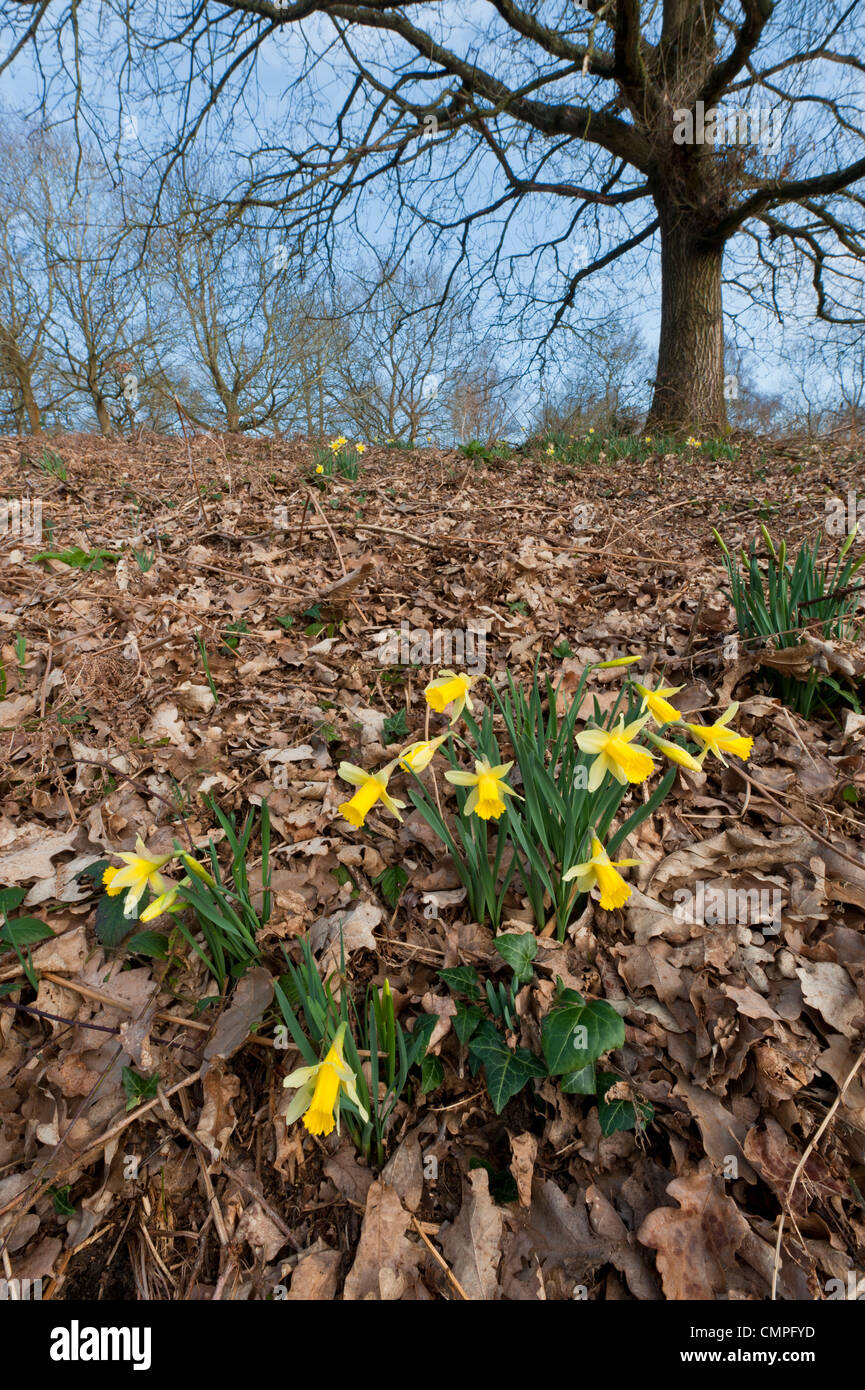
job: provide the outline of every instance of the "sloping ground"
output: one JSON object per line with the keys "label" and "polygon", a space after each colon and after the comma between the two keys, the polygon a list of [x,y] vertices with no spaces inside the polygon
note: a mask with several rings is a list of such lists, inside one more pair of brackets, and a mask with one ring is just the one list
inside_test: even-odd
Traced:
{"label": "sloping ground", "polygon": [[[28,889],[21,911],[46,920],[58,935],[33,953],[40,984],[35,996],[12,949],[0,955],[0,1016],[0,1222],[6,1277],[43,1278],[45,1296],[99,1298],[365,1297],[554,1299],[757,1298],[826,1298],[864,1268],[865,1075],[852,1073],[865,1041],[865,862],[863,820],[865,718],[844,708],[806,720],[782,707],[747,654],[732,656],[733,623],[711,527],[735,544],[756,537],[761,520],[794,550],[863,479],[861,446],[749,441],[734,460],[709,461],[699,452],[570,468],[542,454],[477,464],[452,451],[369,448],[356,481],[317,476],[306,444],[226,439],[107,441],[71,437],[51,441],[67,477],[39,468],[33,441],[0,441],[3,496],[42,499],[42,551],[109,550],[99,571],[34,557],[33,541],[6,533],[0,626],[4,666],[0,886]],[[452,1028],[453,1000],[436,972],[460,964],[507,978],[489,925],[473,922],[448,857],[416,811],[399,824],[383,813],[356,832],[338,815],[340,760],[377,768],[425,728],[424,684],[449,661],[410,646],[437,629],[461,641],[466,628],[485,630],[487,676],[529,678],[534,660],[557,681],[593,661],[641,653],[640,669],[685,687],[675,703],[699,719],[739,698],[738,728],[756,740],[749,764],[680,774],[672,793],[629,844],[634,891],[627,908],[607,913],[591,902],[562,943],[540,940],[534,981],[518,993],[514,1043],[536,1050],[557,977],[589,998],[607,998],[626,1021],[626,1044],[611,1056],[626,1098],[652,1107],[650,1123],[604,1136],[596,1102],[546,1081],[521,1091],[497,1117]],[[441,1015],[432,1043],[445,1079],[425,1097],[415,1082],[395,1110],[384,1179],[358,1161],[348,1136],[317,1139],[282,1120],[296,1051],[277,1048],[274,1011],[244,1043],[255,1004],[224,1004],[191,950],[157,960],[101,944],[95,932],[96,891],[80,869],[131,847],[137,833],[156,849],[183,832],[198,846],[219,829],[204,795],[239,816],[266,797],[271,811],[274,910],[261,941],[264,968],[278,976],[308,930],[321,962],[344,910],[347,987],[358,997],[387,977],[404,1027],[422,1012]],[[760,904],[735,921],[674,911],[698,880]],[[590,689],[609,710],[623,678],[618,669],[594,672]],[[159,1081],[129,1112],[121,1067]],[[408,875],[395,908],[374,882],[392,864]],[[505,904],[509,930],[525,930],[531,916],[516,889]],[[385,747],[385,721],[403,709],[407,734]]]}

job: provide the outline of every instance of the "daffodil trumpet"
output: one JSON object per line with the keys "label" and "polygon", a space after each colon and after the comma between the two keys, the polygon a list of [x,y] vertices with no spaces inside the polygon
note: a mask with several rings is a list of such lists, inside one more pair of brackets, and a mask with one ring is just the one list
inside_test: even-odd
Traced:
{"label": "daffodil trumpet", "polygon": [[660,685],[653,690],[639,682],[633,681],[632,683],[637,692],[642,696],[641,713],[648,711],[658,727],[662,728],[665,724],[678,722],[681,718],[681,713],[669,701],[668,697],[680,692],[685,686],[668,687]]}
{"label": "daffodil trumpet", "polygon": [[633,745],[633,741],[648,721],[651,716],[646,714],[625,726],[623,717],[611,730],[593,728],[584,730],[576,736],[576,742],[581,751],[595,755],[589,768],[587,788],[590,793],[596,791],[603,781],[607,772],[611,773],[620,784],[641,783],[654,771],[654,763],[650,754],[643,748]]}
{"label": "daffodil trumpet", "polygon": [[573,866],[562,875],[562,882],[576,880],[577,892],[588,893],[596,886],[600,889],[600,907],[609,911],[624,906],[631,894],[631,888],[619,872],[619,868],[638,865],[641,861],[634,859],[624,859],[620,861],[611,861],[607,852],[598,838],[593,836],[591,842],[591,859]]}
{"label": "daffodil trumpet", "polygon": [[424,690],[424,696],[429,707],[435,712],[441,714],[449,705],[453,705],[451,724],[455,723],[466,707],[472,713],[473,705],[470,692],[475,682],[482,678],[479,674],[471,675],[446,670],[442,670],[437,678],[430,682]]}
{"label": "daffodil trumpet", "polygon": [[703,747],[697,760],[701,767],[710,750],[723,765],[727,766],[723,753],[729,753],[746,761],[750,758],[754,741],[752,737],[739,734],[726,727],[739,709],[739,702],[733,702],[719,719],[713,725],[684,724],[694,739]]}
{"label": "daffodil trumpet", "polygon": [[401,822],[400,810],[405,809],[406,803],[390,796],[387,790],[389,779],[400,760],[396,758],[377,773],[371,774],[348,762],[342,762],[339,766],[338,773],[340,777],[358,789],[350,799],[340,804],[338,809],[345,819],[356,828],[362,828],[368,813],[379,800]]}
{"label": "daffodil trumpet", "polygon": [[486,757],[475,761],[475,773],[453,770],[444,774],[446,780],[455,785],[472,787],[463,809],[465,815],[475,814],[482,820],[499,819],[506,809],[505,796],[512,796],[523,799],[503,780],[513,765],[513,761],[491,767]]}
{"label": "daffodil trumpet", "polygon": [[362,1104],[357,1093],[357,1078],[346,1062],[343,1047],[347,1025],[343,1022],[339,1026],[324,1058],[316,1065],[298,1068],[284,1079],[284,1087],[297,1090],[284,1117],[289,1126],[302,1116],[305,1128],[311,1135],[326,1136],[335,1128],[340,1132],[340,1108],[342,1095],[346,1097],[357,1109],[364,1123],[369,1120],[369,1113]]}

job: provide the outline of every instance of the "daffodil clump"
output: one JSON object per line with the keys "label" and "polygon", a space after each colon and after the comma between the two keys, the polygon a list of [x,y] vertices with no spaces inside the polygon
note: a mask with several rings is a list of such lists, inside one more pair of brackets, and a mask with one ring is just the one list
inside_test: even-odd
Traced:
{"label": "daffodil clump", "polygon": [[[117,852],[121,866],[107,865],[100,876],[109,901],[122,898],[119,911],[112,905],[105,920],[118,937],[127,935],[136,919],[148,924],[166,916],[172,917],[172,941],[182,936],[223,988],[232,970],[236,975],[261,956],[257,940],[269,917],[271,900],[269,856],[270,824],[266,801],[259,811],[251,809],[240,832],[231,818],[215,807],[231,860],[221,870],[212,839],[208,844],[209,868],[176,843],[168,853],[152,853],[139,834],[133,851]],[[246,862],[251,831],[260,813],[261,841],[261,882],[264,892],[254,902]],[[194,914],[197,934],[181,916],[186,908]],[[172,877],[164,872],[167,865],[176,865],[182,877]]]}
{"label": "daffodil clump", "polygon": [[[354,1002],[347,987],[345,954],[341,944],[339,970],[323,980],[308,935],[300,943],[301,960],[296,963],[286,957],[286,975],[274,983],[276,1002],[303,1063],[284,1078],[284,1087],[295,1092],[284,1116],[289,1126],[301,1121],[306,1133],[324,1140],[345,1121],[350,1136],[367,1159],[383,1164],[386,1135],[397,1103],[409,1084],[412,1067],[421,1066],[421,1089],[428,1089],[426,1049],[438,1017],[421,1013],[407,1032],[396,1016],[390,984],[386,979],[382,988],[368,987],[365,1002]],[[338,999],[333,990],[333,980],[339,980]]]}
{"label": "daffodil clump", "polygon": [[[450,852],[477,920],[488,916],[498,926],[506,894],[515,877],[522,881],[539,927],[553,922],[561,938],[580,895],[598,891],[601,909],[610,911],[625,905],[632,891],[619,871],[639,861],[614,858],[619,845],[668,795],[679,767],[700,774],[707,755],[749,758],[754,741],[728,727],[739,706],[733,705],[712,724],[687,723],[673,699],[685,687],[628,680],[605,724],[597,716],[578,731],[576,724],[591,666],[585,669],[573,700],[560,715],[556,691],[547,682],[546,701],[536,673],[528,694],[509,677],[506,690],[492,693],[515,756],[502,760],[490,709],[476,710],[473,695],[480,676],[445,670],[428,683],[423,694],[429,711],[450,720],[445,733],[412,741],[385,768],[373,773],[343,762],[338,775],[358,789],[338,807],[343,817],[354,829],[364,828],[368,815],[380,807],[400,820],[406,803],[391,796],[388,783],[397,770],[415,778],[411,800]],[[670,765],[655,791],[614,831],[613,824],[628,789],[645,783],[658,769],[657,756]],[[453,823],[444,819],[434,762],[443,750],[450,761],[443,780],[457,790],[458,813]],[[638,656],[594,664],[605,668],[630,665]],[[460,748],[470,755],[473,771],[459,763]],[[420,775],[432,770],[433,795]],[[696,746],[696,753],[670,733],[679,733]]]}

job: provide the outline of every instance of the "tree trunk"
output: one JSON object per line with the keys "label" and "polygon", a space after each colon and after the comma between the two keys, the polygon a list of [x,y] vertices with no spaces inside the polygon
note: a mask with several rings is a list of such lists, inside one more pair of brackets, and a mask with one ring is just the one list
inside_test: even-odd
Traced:
{"label": "tree trunk", "polygon": [[40,411],[34,394],[29,360],[24,358],[18,345],[11,333],[7,329],[0,328],[0,355],[7,370],[13,378],[20,394],[20,406],[16,402],[15,411],[16,421],[20,421],[23,413],[26,413],[31,433],[36,434],[41,433],[42,428]]}
{"label": "tree trunk", "polygon": [[721,278],[724,247],[707,245],[700,240],[686,214],[676,209],[661,210],[661,325],[654,395],[647,425],[657,430],[687,430],[692,433],[717,433],[727,428],[724,389],[724,353]]}
{"label": "tree trunk", "polygon": [[31,433],[35,435],[42,432],[42,424],[40,411],[33,391],[28,371],[19,381],[23,405],[28,417]]}

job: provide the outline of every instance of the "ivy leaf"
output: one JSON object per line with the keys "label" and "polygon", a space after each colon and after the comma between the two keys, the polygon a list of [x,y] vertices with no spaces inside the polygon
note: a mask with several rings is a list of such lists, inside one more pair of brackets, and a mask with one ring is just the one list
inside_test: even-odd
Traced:
{"label": "ivy leaf", "polygon": [[126,950],[131,954],[145,955],[157,959],[165,959],[167,954],[168,937],[163,934],[153,931],[144,931],[133,936],[126,944]]}
{"label": "ivy leaf", "polygon": [[[623,1019],[606,1001],[596,1000],[588,1003],[566,1002],[555,1007],[545,1016],[542,1025],[542,1047],[551,1075],[564,1074],[582,1069],[593,1063],[603,1054],[624,1044],[625,1030]],[[573,990],[566,994],[580,998]]]}
{"label": "ivy leaf", "polygon": [[[132,930],[138,923],[140,919],[138,915],[131,917],[124,917],[123,910],[125,894],[110,895],[104,893],[97,905],[94,924],[95,933],[103,946],[116,947]],[[143,911],[150,894],[146,892],[139,901],[138,908]]]}
{"label": "ivy leaf", "polygon": [[523,984],[530,982],[534,974],[533,961],[537,951],[537,939],[531,932],[500,935],[495,938],[494,944],[499,953],[513,971],[516,983]]}
{"label": "ivy leaf", "polygon": [[615,1132],[637,1129],[638,1113],[641,1128],[650,1123],[654,1117],[654,1109],[649,1103],[634,1103],[630,1101],[615,1099],[608,1103],[604,1099],[605,1093],[622,1079],[614,1073],[603,1072],[598,1074],[596,1091],[598,1098],[599,1121],[603,1135],[608,1136]]}
{"label": "ivy leaf", "polygon": [[373,880],[374,885],[380,887],[382,894],[386,901],[392,908],[396,907],[404,887],[408,881],[408,876],[400,865],[394,865],[387,868]]}
{"label": "ivy leaf", "polygon": [[470,1055],[484,1066],[488,1093],[496,1114],[500,1114],[507,1102],[523,1088],[531,1078],[547,1075],[543,1064],[529,1049],[517,1048],[514,1052],[508,1047],[502,1035],[492,1023],[484,1021],[478,1027],[470,1043]]}
{"label": "ivy leaf", "polygon": [[406,711],[404,706],[384,720],[382,728],[382,742],[383,746],[405,739],[408,734]]}
{"label": "ivy leaf", "polygon": [[431,1053],[423,1058],[421,1069],[421,1090],[424,1095],[438,1088],[444,1080],[444,1068],[440,1058]]}
{"label": "ivy leaf", "polygon": [[406,1047],[406,1063],[409,1068],[419,1062],[425,1053],[431,1036],[438,1020],[438,1016],[433,1014],[421,1014],[415,1019],[411,1032],[405,1035]]}
{"label": "ivy leaf", "polygon": [[453,1029],[461,1045],[465,1045],[473,1035],[484,1016],[482,1009],[476,1004],[458,1000],[456,1013],[452,1020]]}
{"label": "ivy leaf", "polygon": [[129,1067],[123,1067],[121,1075],[123,1088],[127,1098],[126,1105],[127,1112],[131,1111],[144,1100],[152,1099],[157,1095],[159,1082],[159,1074],[155,1073],[152,1077],[147,1078],[142,1076]]}
{"label": "ivy leaf", "polygon": [[595,1095],[597,1087],[596,1076],[596,1071],[594,1063],[590,1064],[577,1070],[566,1073],[559,1084],[562,1092],[569,1094]]}
{"label": "ivy leaf", "polygon": [[451,968],[446,968],[438,972],[439,977],[454,993],[463,995],[472,1000],[480,998],[479,978],[476,970],[471,966],[459,966]]}

